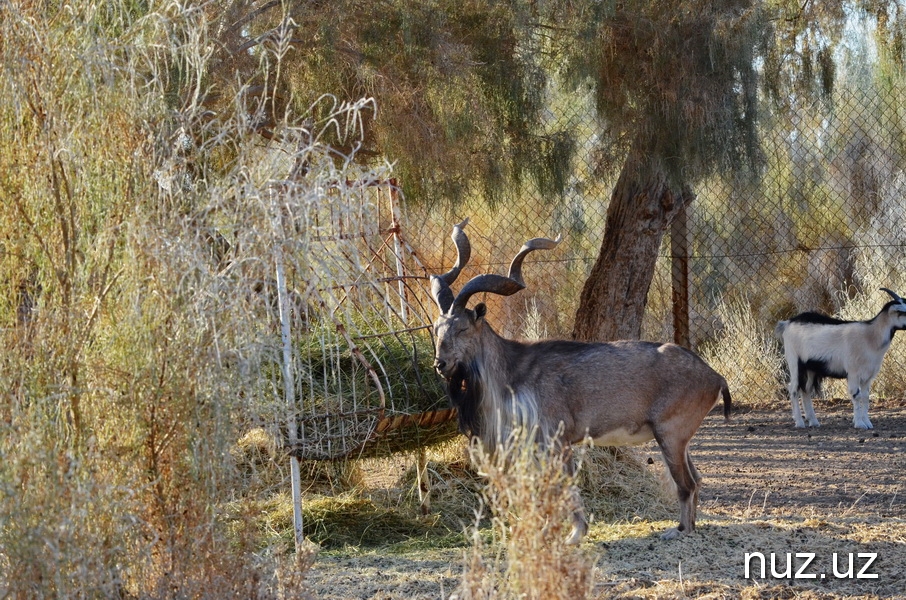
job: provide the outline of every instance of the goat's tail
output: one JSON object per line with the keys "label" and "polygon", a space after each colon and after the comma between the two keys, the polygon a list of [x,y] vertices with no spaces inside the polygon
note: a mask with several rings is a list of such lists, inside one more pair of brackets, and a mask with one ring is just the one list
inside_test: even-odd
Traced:
{"label": "goat's tail", "polygon": [[732,404],[731,395],[727,385],[725,380],[721,389],[721,394],[723,399],[724,407],[723,413],[726,422],[730,422],[731,418],[731,412]]}

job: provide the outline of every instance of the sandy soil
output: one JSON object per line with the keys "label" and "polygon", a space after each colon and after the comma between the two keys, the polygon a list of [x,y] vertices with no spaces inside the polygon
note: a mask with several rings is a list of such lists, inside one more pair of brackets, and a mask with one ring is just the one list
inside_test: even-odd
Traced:
{"label": "sandy soil", "polygon": [[[906,491],[903,486],[906,469],[906,408],[874,409],[870,414],[876,429],[867,431],[853,429],[850,404],[839,402],[817,408],[822,428],[796,429],[788,410],[737,413],[729,425],[713,413],[705,422],[693,442],[692,457],[704,477],[697,532],[672,544],[657,541],[658,524],[651,524],[652,535],[639,537],[629,536],[604,542],[600,565],[609,597],[671,597],[680,578],[686,583],[679,591],[690,597],[906,598]],[[766,556],[766,576],[762,579],[757,559],[750,563],[749,579],[745,579],[745,554],[758,552]],[[774,553],[778,573],[784,573],[788,554],[795,569],[791,576],[772,577],[770,559]],[[860,553],[878,555],[864,574],[878,578],[854,577],[868,557],[858,557]],[[856,571],[852,577],[835,577],[833,554],[838,555],[837,573],[846,573],[850,554]],[[814,578],[794,577],[806,558],[795,554],[816,554],[802,575],[815,574]]]}
{"label": "sandy soil", "polygon": [[[680,597],[737,598],[906,598],[906,489],[902,489],[906,470],[906,408],[872,409],[873,432],[852,429],[850,405],[840,402],[816,406],[823,427],[808,430],[794,429],[789,410],[739,412],[728,425],[716,412],[708,417],[693,442],[692,457],[704,477],[697,532],[673,542],[660,541],[659,533],[674,523],[640,515],[630,524],[595,524],[582,548],[598,557],[599,574],[596,595],[602,598],[667,598]],[[316,597],[328,599],[367,598],[390,600],[406,598],[446,598],[456,589],[462,573],[462,548],[390,555],[377,549],[319,556],[309,577]],[[761,577],[759,558],[749,559],[749,578],[745,577],[746,554],[766,556],[766,577]],[[856,576],[871,555],[876,556],[860,578]],[[772,576],[770,560],[773,554],[779,576]],[[657,457],[657,448],[651,445],[641,450]],[[786,575],[787,552],[794,570]],[[809,565],[803,566],[808,554],[815,554]],[[847,574],[850,556],[855,569]]]}
{"label": "sandy soil", "polygon": [[795,429],[789,411],[756,411],[735,415],[732,423],[727,425],[713,415],[708,418],[693,441],[691,452],[705,479],[701,497],[701,509],[706,513],[735,514],[757,507],[767,514],[793,514],[808,515],[810,511],[832,511],[838,514],[868,514],[881,517],[906,517],[906,489],[902,489],[906,470],[906,409],[874,409],[870,415],[875,426],[874,430],[858,430],[852,427],[852,412],[849,404],[839,402],[817,409],[823,425],[819,428]]}

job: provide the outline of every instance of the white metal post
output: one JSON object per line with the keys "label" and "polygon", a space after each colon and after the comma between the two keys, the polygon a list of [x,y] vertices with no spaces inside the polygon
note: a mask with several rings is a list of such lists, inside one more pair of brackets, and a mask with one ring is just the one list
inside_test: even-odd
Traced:
{"label": "white metal post", "polygon": [[[293,372],[293,356],[291,338],[290,321],[291,317],[283,263],[282,249],[278,243],[275,256],[279,314],[281,325],[281,333],[283,348],[283,361],[282,370],[285,400],[288,412],[287,420],[289,444],[295,449],[298,440],[298,432],[295,412],[296,408]],[[295,549],[297,556],[301,554],[304,539],[301,503],[301,493],[300,460],[295,456],[290,457]]]}

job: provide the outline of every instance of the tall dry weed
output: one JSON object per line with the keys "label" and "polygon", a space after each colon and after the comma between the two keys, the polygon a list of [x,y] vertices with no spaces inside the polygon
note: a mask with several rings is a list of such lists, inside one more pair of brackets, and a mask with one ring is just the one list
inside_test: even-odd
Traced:
{"label": "tall dry weed", "polygon": [[774,337],[774,323],[762,323],[756,317],[752,307],[745,298],[731,301],[722,301],[718,304],[717,317],[725,326],[715,340],[701,348],[702,357],[727,380],[734,402],[741,406],[764,408],[776,407],[783,397],[784,383],[782,378],[783,360],[778,341]]}
{"label": "tall dry weed", "polygon": [[481,537],[476,526],[472,536],[473,544],[467,553],[463,580],[456,597],[464,600],[482,598],[574,599],[590,597],[594,578],[594,559],[580,548],[566,543],[570,529],[570,517],[578,499],[575,478],[564,469],[566,457],[554,444],[546,451],[535,445],[533,432],[518,429],[491,453],[476,443],[471,448],[472,460],[486,482],[482,495],[492,521],[492,539],[488,544]]}
{"label": "tall dry weed", "polygon": [[[288,207],[333,206],[337,199],[323,196],[324,182],[361,177],[318,142],[318,129],[357,122],[359,108],[336,105],[324,122],[271,113],[271,140],[258,133],[263,96],[246,93],[260,79],[267,80],[280,63],[280,38],[256,51],[249,70],[232,78],[237,87],[213,112],[209,105],[214,62],[216,7],[198,3],[83,2],[58,6],[15,0],[0,4],[0,227],[0,382],[0,597],[260,598],[301,595],[301,578],[281,576],[275,553],[263,551],[254,519],[229,521],[225,507],[246,492],[231,449],[262,417],[257,403],[273,384],[266,368],[273,363],[273,315],[268,297],[255,292],[255,283],[272,276],[275,246],[294,251],[293,234],[304,224],[282,220]],[[306,164],[305,176],[287,179],[296,164]]]}

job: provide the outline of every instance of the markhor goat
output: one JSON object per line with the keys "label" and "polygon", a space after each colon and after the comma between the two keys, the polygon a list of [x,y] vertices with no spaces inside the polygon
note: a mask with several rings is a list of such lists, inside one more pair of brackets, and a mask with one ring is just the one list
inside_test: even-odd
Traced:
{"label": "markhor goat", "polygon": [[[468,220],[455,226],[452,236],[458,251],[457,263],[448,273],[431,278],[432,294],[441,312],[435,323],[436,347],[435,369],[446,381],[451,402],[458,410],[460,431],[480,439],[487,449],[495,449],[515,427],[537,428],[540,443],[550,442],[556,436],[567,452],[569,445],[591,439],[596,445],[613,446],[642,443],[655,438],[677,489],[680,507],[680,524],[662,535],[666,540],[694,531],[701,477],[689,457],[688,444],[703,420],[722,395],[725,417],[729,419],[731,399],[726,380],[694,353],[677,345],[635,341],[592,343],[552,340],[524,344],[499,336],[485,320],[487,308],[482,302],[473,309],[466,308],[471,296],[482,291],[507,296],[525,288],[520,269],[525,255],[536,249],[551,249],[560,241],[537,238],[528,241],[512,261],[508,277],[488,273],[472,278],[455,297],[450,287],[469,258],[472,249],[463,230]],[[577,501],[569,543],[578,543],[589,527],[581,503]]]}
{"label": "markhor goat", "polygon": [[853,401],[853,423],[856,428],[870,430],[873,426],[868,416],[870,384],[878,374],[885,354],[889,348],[895,331],[906,329],[906,301],[888,288],[880,288],[892,297],[875,317],[867,321],[844,321],[814,312],[805,312],[776,324],[775,333],[783,342],[785,358],[790,372],[789,393],[795,426],[801,428],[807,426],[800,409],[799,399],[800,393],[808,426],[820,426],[813,407],[812,397],[821,394],[821,382],[824,377],[847,379],[848,391]]}

